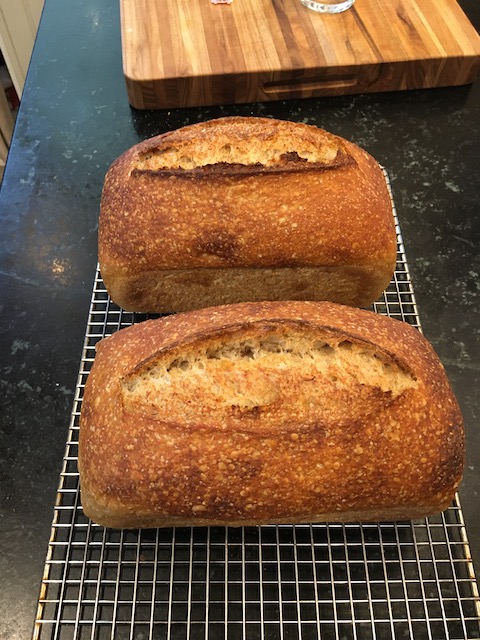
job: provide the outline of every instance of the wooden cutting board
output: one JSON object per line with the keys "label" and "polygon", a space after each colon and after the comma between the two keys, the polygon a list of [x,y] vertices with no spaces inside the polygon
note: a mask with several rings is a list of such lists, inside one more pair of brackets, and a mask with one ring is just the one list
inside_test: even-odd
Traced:
{"label": "wooden cutting board", "polygon": [[480,37],[455,0],[357,0],[353,8],[343,13],[334,15],[319,14],[303,6],[299,0],[233,0],[231,4],[214,4],[209,0],[120,0],[123,62],[128,95],[131,105],[140,109],[168,108],[263,101],[458,85],[471,83],[480,69]]}

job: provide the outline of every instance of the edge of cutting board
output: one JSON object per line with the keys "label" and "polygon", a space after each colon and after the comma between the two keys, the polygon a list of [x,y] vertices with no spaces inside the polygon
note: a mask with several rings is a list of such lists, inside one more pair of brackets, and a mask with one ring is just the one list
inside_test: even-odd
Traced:
{"label": "edge of cutting board", "polygon": [[303,7],[298,0],[233,0],[231,5],[212,5],[210,0],[142,0],[120,0],[121,15],[123,66],[128,98],[131,105],[139,109],[176,108],[403,90],[465,85],[474,81],[480,70],[480,36],[455,0],[358,0],[351,10],[335,16],[323,16]]}

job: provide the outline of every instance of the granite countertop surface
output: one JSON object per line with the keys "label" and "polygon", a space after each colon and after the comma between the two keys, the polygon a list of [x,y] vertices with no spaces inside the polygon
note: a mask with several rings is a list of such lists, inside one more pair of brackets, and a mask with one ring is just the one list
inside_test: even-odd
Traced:
{"label": "granite countertop surface", "polygon": [[[480,261],[480,82],[464,87],[218,107],[141,112],[129,108],[123,78],[117,0],[84,0],[74,3],[46,0],[0,194],[0,345],[2,356],[0,379],[0,573],[3,585],[0,600],[0,639],[9,640],[31,636],[80,360],[97,258],[97,222],[102,182],[108,166],[122,151],[142,139],[196,121],[232,114],[272,116],[319,125],[364,147],[389,171],[423,329],[444,363],[463,412],[467,433],[467,462],[460,494],[475,566],[480,567],[479,361]],[[462,6],[478,29],[480,25],[480,5],[474,0],[463,0]]]}

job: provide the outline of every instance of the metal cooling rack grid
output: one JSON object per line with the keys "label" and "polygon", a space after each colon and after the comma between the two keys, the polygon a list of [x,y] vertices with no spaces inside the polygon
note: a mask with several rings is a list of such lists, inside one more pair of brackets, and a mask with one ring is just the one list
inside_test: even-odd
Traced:
{"label": "metal cooling rack grid", "polygon": [[[35,639],[76,640],[157,640],[278,640],[375,640],[400,639],[459,640],[480,638],[480,601],[458,496],[446,512],[421,521],[373,524],[328,524],[264,526],[256,528],[205,528],[128,531],[107,530],[92,523],[82,514],[77,465],[79,419],[85,382],[94,359],[95,345],[104,336],[147,317],[124,312],[111,302],[97,270],[75,398],[33,635]],[[398,262],[393,280],[374,310],[421,328],[398,224]]]}

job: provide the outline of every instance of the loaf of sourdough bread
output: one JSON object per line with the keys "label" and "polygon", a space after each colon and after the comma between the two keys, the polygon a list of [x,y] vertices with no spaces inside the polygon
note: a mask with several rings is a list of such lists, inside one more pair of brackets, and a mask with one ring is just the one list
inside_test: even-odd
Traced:
{"label": "loaf of sourdough bread", "polygon": [[80,425],[79,458],[82,503],[85,514],[101,525],[123,528],[205,525],[248,525],[321,521],[371,521],[418,518],[447,508],[460,481],[464,462],[463,424],[458,405],[438,357],[420,332],[408,324],[367,311],[330,303],[293,301],[237,304],[188,312],[145,322],[120,331],[101,341],[85,389]]}
{"label": "loaf of sourdough bread", "polygon": [[243,301],[299,299],[326,300],[356,306],[369,306],[390,283],[395,266],[397,245],[391,200],[381,167],[369,154],[352,143],[316,127],[299,123],[254,117],[228,117],[184,127],[133,146],[114,162],[105,178],[99,222],[99,260],[102,277],[113,301],[129,311],[170,312]]}

